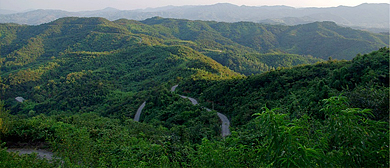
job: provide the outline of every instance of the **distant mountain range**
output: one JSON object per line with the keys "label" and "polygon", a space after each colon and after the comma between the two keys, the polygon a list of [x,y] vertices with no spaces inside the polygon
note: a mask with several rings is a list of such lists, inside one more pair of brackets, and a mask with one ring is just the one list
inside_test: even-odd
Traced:
{"label": "distant mountain range", "polygon": [[92,11],[72,12],[57,10],[35,10],[27,12],[9,14],[13,11],[0,10],[0,23],[13,23],[33,25],[37,25],[55,20],[59,18],[72,16],[77,17],[102,17],[111,20],[116,20],[122,18],[136,20],[142,20],[157,16],[168,18],[214,21],[225,22],[234,22],[247,21],[259,23],[290,25],[295,25],[309,23],[319,21],[332,21],[339,25],[376,32],[389,32],[389,4],[384,3],[378,4],[370,4],[366,3],[353,7],[342,6],[326,8],[297,8],[285,6],[263,6],[259,7],[249,6],[241,6],[225,3],[202,6],[169,6],[157,8],[151,8],[140,10],[120,10],[112,8],[108,8],[101,10]]}

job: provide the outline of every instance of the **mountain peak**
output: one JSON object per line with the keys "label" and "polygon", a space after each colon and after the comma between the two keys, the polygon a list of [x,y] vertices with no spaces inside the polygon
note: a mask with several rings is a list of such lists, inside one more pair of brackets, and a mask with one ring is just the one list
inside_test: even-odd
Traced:
{"label": "mountain peak", "polygon": [[239,7],[237,5],[229,3],[217,3],[213,5],[209,5],[212,6],[216,6],[229,7]]}
{"label": "mountain peak", "polygon": [[50,24],[89,24],[91,25],[108,24],[112,21],[110,21],[104,18],[98,17],[85,18],[75,17],[63,17],[65,18],[61,18],[49,23]]}
{"label": "mountain peak", "polygon": [[120,11],[120,10],[112,7],[108,7],[103,9],[100,11],[111,12]]}

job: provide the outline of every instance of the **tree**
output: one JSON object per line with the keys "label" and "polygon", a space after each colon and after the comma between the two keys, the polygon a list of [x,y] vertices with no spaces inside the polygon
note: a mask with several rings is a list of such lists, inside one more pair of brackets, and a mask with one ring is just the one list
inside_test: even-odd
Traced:
{"label": "tree", "polygon": [[1,141],[2,135],[6,134],[9,130],[10,125],[9,112],[9,111],[4,108],[4,102],[2,101],[0,101],[0,143]]}

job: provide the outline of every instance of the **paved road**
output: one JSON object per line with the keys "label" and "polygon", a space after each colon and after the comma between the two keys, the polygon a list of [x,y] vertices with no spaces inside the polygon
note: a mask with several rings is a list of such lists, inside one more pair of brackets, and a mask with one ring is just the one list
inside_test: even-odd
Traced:
{"label": "paved road", "polygon": [[[197,100],[196,100],[193,98],[181,95],[179,95],[180,97],[189,99],[193,105],[197,105],[198,104]],[[179,85],[176,85],[171,88],[171,92],[174,92],[178,86]]]}
{"label": "paved road", "polygon": [[193,105],[197,105],[198,104],[197,100],[196,100],[193,98],[180,95],[182,98],[186,98],[190,100]]}
{"label": "paved road", "polygon": [[138,122],[143,109],[145,107],[146,103],[146,101],[144,102],[143,103],[138,109],[136,114],[134,118],[135,119],[133,120]]}
{"label": "paved road", "polygon": [[174,92],[178,86],[179,85],[176,85],[171,88],[171,92]]}
{"label": "paved road", "polygon": [[227,117],[224,115],[218,112],[217,111],[217,115],[218,115],[222,122],[222,137],[223,137],[227,136],[231,134],[230,132],[229,125],[230,127],[230,123]]}
{"label": "paved road", "polygon": [[[227,136],[231,134],[229,129],[230,123],[227,117],[221,113],[217,112],[218,117],[221,119],[222,123],[221,130],[222,128],[222,137],[223,137]],[[186,98],[190,100],[193,105],[197,105],[198,103],[194,98],[188,97],[181,95],[179,95],[183,98]],[[178,86],[179,85],[176,85],[171,88],[171,92],[174,92],[175,90]],[[211,110],[205,107],[202,107],[208,111],[212,111]]]}
{"label": "paved road", "polygon": [[[222,127],[221,125],[222,133],[221,131],[222,137],[223,137],[227,136],[231,134],[229,129],[230,123],[227,117],[221,113],[217,112],[218,117],[219,117],[222,122]],[[139,121],[140,116],[144,107],[145,107],[146,101],[138,108],[138,109],[136,114],[134,118],[135,121]],[[189,99],[193,105],[197,105],[198,103],[196,99],[189,97],[181,95],[178,95],[181,97],[187,99]],[[171,88],[171,92],[174,92],[178,86],[179,85],[176,85]],[[205,110],[210,111],[211,111],[210,109],[203,107]]]}
{"label": "paved road", "polygon": [[45,158],[49,160],[51,160],[53,157],[53,153],[47,150],[39,149],[20,148],[11,148],[6,150],[9,152],[19,152],[19,155],[26,154],[38,153],[37,154],[37,156],[41,158]]}

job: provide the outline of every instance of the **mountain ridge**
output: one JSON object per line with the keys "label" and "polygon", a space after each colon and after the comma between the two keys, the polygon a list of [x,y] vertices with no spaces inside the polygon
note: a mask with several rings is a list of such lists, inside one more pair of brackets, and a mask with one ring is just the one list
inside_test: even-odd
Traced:
{"label": "mountain ridge", "polygon": [[[152,45],[165,45],[169,46],[176,45],[188,47],[213,59],[237,72],[248,75],[267,71],[282,66],[291,66],[299,64],[311,64],[331,57],[335,59],[352,59],[354,55],[371,51],[388,45],[388,36],[341,27],[332,22],[318,22],[302,25],[293,26],[267,25],[250,22],[242,22],[232,23],[208,21],[194,21],[182,19],[173,19],[157,17],[151,18],[141,21],[127,20],[123,19],[115,21],[110,21],[104,18],[87,18],[69,17],[58,19],[52,22],[36,26],[32,26],[9,24],[0,24],[1,41],[0,45],[1,63],[6,63],[0,68],[6,72],[14,68],[32,63],[38,60],[43,60],[67,51],[106,52],[123,49],[127,47],[141,44]],[[293,60],[301,60],[297,62]],[[274,62],[282,62],[277,64]]]}
{"label": "mountain ridge", "polygon": [[[171,18],[197,20],[204,20],[228,22],[233,22],[246,21],[275,24],[295,25],[305,23],[319,21],[333,21],[340,25],[368,30],[379,29],[378,31],[386,31],[389,27],[389,21],[383,16],[388,16],[388,4],[383,3],[377,4],[369,4],[367,3],[352,7],[341,6],[325,8],[297,8],[285,6],[239,6],[232,4],[225,3],[219,4],[196,6],[169,6],[157,8],[152,8],[132,10],[120,10],[112,8],[92,11],[71,12],[54,10],[37,10],[24,13],[20,13],[5,15],[0,15],[0,23],[14,23],[36,25],[49,22],[58,18],[71,16],[78,17],[103,17],[111,20],[115,20],[123,18],[127,19],[142,20],[156,16]],[[295,22],[287,18],[293,18],[299,21]]]}

